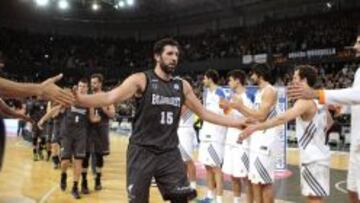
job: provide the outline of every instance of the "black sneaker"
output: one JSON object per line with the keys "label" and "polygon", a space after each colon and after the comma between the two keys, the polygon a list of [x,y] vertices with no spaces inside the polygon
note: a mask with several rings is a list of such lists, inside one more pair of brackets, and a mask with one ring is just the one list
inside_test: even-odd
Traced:
{"label": "black sneaker", "polygon": [[102,190],[101,180],[100,177],[96,177],[95,180],[95,190],[97,191]]}
{"label": "black sneaker", "polygon": [[87,180],[83,180],[81,186],[81,193],[84,194],[89,194],[89,192]]}
{"label": "black sneaker", "polygon": [[62,191],[65,191],[67,186],[67,174],[64,173],[62,174],[61,175],[60,187]]}
{"label": "black sneaker", "polygon": [[72,196],[76,199],[80,199],[80,197],[81,199],[80,194],[77,187],[73,187],[72,189],[72,193],[71,191]]}

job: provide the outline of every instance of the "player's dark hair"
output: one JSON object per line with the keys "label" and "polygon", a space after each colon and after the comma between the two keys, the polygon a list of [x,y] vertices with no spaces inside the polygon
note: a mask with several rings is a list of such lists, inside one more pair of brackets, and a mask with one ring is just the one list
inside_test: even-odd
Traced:
{"label": "player's dark hair", "polygon": [[104,80],[104,76],[100,73],[96,73],[91,75],[91,79],[95,78],[98,79],[99,82],[102,83],[103,83]]}
{"label": "player's dark hair", "polygon": [[162,39],[158,41],[154,44],[153,50],[154,54],[159,55],[161,55],[163,51],[165,46],[169,45],[172,46],[176,46],[179,50],[180,52],[180,46],[179,42],[171,38],[166,38]]}
{"label": "player's dark hair", "polygon": [[265,81],[270,82],[271,80],[271,71],[270,67],[266,64],[255,64],[251,69],[250,74],[255,74],[260,77],[262,77]]}
{"label": "player's dark hair", "polygon": [[245,85],[245,83],[246,75],[244,71],[240,70],[234,70],[230,71],[227,75],[228,78],[232,77],[234,79],[239,81],[241,83],[239,84]]}
{"label": "player's dark hair", "polygon": [[216,70],[212,69],[210,69],[205,72],[205,76],[210,79],[216,84],[218,83],[219,79],[219,74]]}
{"label": "player's dark hair", "polygon": [[86,78],[81,78],[79,81],[79,82],[89,84],[89,80]]}
{"label": "player's dark hair", "polygon": [[300,65],[298,66],[294,69],[299,71],[299,75],[300,79],[306,79],[308,84],[310,87],[314,87],[317,81],[317,78],[318,74],[316,68],[310,65]]}

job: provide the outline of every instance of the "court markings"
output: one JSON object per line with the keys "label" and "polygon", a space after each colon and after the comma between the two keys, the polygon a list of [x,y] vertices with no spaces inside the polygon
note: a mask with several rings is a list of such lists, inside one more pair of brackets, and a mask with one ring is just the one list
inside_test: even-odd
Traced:
{"label": "court markings", "polygon": [[46,203],[49,198],[58,188],[58,186],[55,186],[53,187],[43,196],[39,202],[40,203]]}

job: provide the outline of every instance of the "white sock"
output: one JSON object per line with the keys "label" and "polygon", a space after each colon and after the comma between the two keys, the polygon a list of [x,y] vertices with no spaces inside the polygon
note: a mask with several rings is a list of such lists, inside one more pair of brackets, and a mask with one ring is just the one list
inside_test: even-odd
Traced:
{"label": "white sock", "polygon": [[190,187],[194,189],[196,189],[197,184],[196,181],[191,181],[190,183]]}
{"label": "white sock", "polygon": [[212,199],[214,198],[214,193],[212,191],[208,190],[207,192],[207,196],[205,197]]}
{"label": "white sock", "polygon": [[216,196],[216,203],[223,203],[223,197],[221,196]]}
{"label": "white sock", "polygon": [[233,202],[236,203],[241,203],[241,198],[239,197],[234,197]]}

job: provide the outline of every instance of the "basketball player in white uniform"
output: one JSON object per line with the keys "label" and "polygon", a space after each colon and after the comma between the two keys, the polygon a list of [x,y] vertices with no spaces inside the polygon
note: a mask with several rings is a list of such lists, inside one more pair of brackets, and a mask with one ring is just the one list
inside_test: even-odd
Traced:
{"label": "basketball player in white uniform", "polygon": [[[242,133],[241,140],[246,140],[246,138],[256,131],[265,130],[284,124],[289,121],[296,119],[296,134],[299,145],[300,157],[300,178],[302,195],[306,196],[309,203],[324,202],[324,197],[329,195],[330,191],[329,185],[330,181],[329,173],[330,171],[330,150],[326,142],[326,132],[330,127],[333,122],[329,113],[325,107],[318,104],[317,100],[308,100],[300,99],[295,102],[294,106],[278,116],[277,116],[262,123],[248,126]],[[293,76],[293,82],[299,82],[305,86],[311,87],[316,83],[317,77],[317,72],[315,68],[307,65],[298,66]]]}
{"label": "basketball player in white uniform", "polygon": [[[223,163],[224,143],[225,142],[226,128],[222,126],[216,125],[208,122],[204,122],[202,128],[200,132],[199,161],[205,165],[207,177],[207,183],[208,191],[206,197],[201,202],[211,202],[214,198],[214,190],[216,193],[216,203],[222,203],[223,187],[223,177],[221,168]],[[218,73],[214,70],[209,70],[205,73],[203,82],[205,87],[207,88],[206,93],[203,99],[204,99],[205,108],[208,110],[220,115],[223,115],[223,111],[220,107],[220,101],[225,98],[225,94],[223,89],[217,85],[219,77]]]}
{"label": "basketball player in white uniform", "polygon": [[[235,128],[228,128],[227,131],[225,143],[224,160],[224,164],[222,168],[224,174],[231,176],[232,182],[233,198],[234,196],[233,203],[240,203],[241,201],[240,197],[241,193],[241,179],[247,188],[247,202],[249,203],[253,202],[252,197],[251,185],[248,179],[249,165],[249,139],[245,140],[241,143],[238,143],[238,138],[242,130]],[[228,84],[234,93],[233,93],[232,97],[236,97],[241,100],[243,104],[251,108],[252,103],[246,94],[245,84],[246,76],[244,72],[240,70],[235,70],[228,73]],[[242,114],[229,106],[228,102],[223,102],[224,113],[228,116],[235,119],[239,119],[244,118]]]}
{"label": "basketball player in white uniform", "polygon": [[[273,186],[275,165],[272,148],[276,146],[275,141],[276,136],[278,136],[278,129],[275,127],[265,131],[257,132],[252,136],[250,146],[250,159],[249,178],[252,184],[254,202],[263,202],[265,203],[274,201]],[[277,92],[275,88],[269,83],[270,79],[270,68],[264,64],[257,64],[252,67],[251,74],[251,79],[255,85],[258,85],[258,89],[255,95],[255,99],[254,108],[249,108],[240,100],[236,100],[231,105],[245,116],[255,119],[261,122],[276,116]]]}
{"label": "basketball player in white uniform", "polygon": [[[178,133],[179,143],[179,148],[181,155],[182,158],[186,166],[189,181],[192,188],[196,189],[196,169],[195,164],[194,164],[192,155],[193,155],[194,148],[197,144],[196,133],[194,128],[195,118],[195,114],[191,111],[185,106],[183,106],[182,109],[179,125],[177,133]],[[186,76],[182,78],[189,82],[189,83],[192,87],[192,79]]]}
{"label": "basketball player in white uniform", "polygon": [[194,148],[196,145],[196,134],[193,124],[194,126],[195,118],[195,114],[183,105],[182,109],[182,113],[178,129],[179,147],[179,151],[180,149],[181,156],[186,166],[187,174],[188,172],[188,178],[190,182],[190,186],[196,189],[196,169],[195,164],[194,164],[192,155],[193,155]]}
{"label": "basketball player in white uniform", "polygon": [[[348,105],[352,105],[351,110],[351,135],[350,156],[347,181],[347,186],[349,197],[351,203],[360,203],[360,196],[359,198],[360,190],[360,124],[359,126],[360,118],[360,68],[358,68],[356,72],[352,88],[341,89],[333,90],[323,90],[317,91],[311,88],[303,87],[296,83],[289,87],[288,93],[290,97],[295,99],[299,98],[306,99],[319,98],[320,103],[333,104]],[[360,56],[360,36],[359,34],[353,48],[356,52],[356,56]]]}

